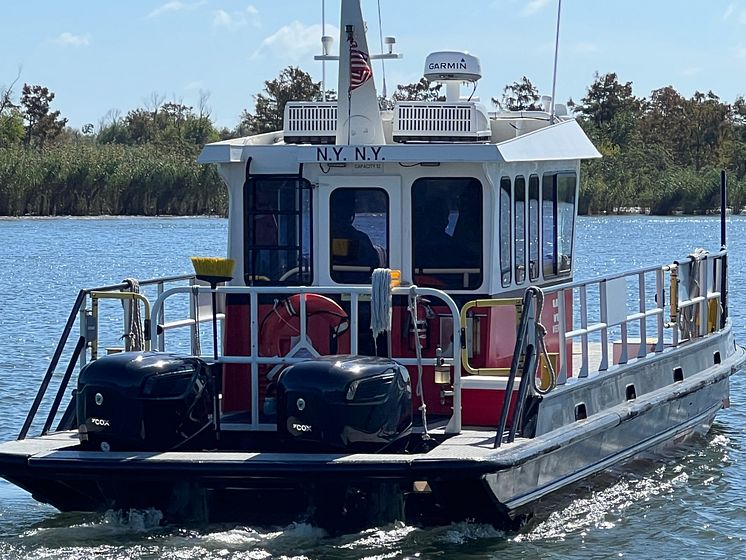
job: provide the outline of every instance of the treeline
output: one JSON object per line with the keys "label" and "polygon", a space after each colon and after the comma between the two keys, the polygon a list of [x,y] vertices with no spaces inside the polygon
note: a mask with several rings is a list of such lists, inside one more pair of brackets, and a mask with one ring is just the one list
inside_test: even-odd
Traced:
{"label": "treeline", "polygon": [[24,84],[18,103],[14,102],[11,86],[2,92],[0,98],[0,215],[10,216],[31,215],[170,215],[225,214],[227,209],[227,192],[214,166],[197,165],[195,158],[205,143],[217,140],[232,132],[217,130],[213,124],[203,94],[197,109],[153,95],[148,102],[149,107],[137,108],[122,116],[114,112],[101,119],[97,131],[92,123],[77,131],[66,126],[67,121],[51,108],[55,95],[46,88]]}
{"label": "treeline", "polygon": [[678,212],[693,214],[706,213],[719,207],[719,171],[724,168],[729,174],[729,204],[737,214],[746,206],[746,103],[741,96],[732,104],[725,103],[711,91],[706,93],[696,92],[688,99],[669,86],[654,90],[647,99],[634,96],[631,82],[621,83],[616,74],[610,73],[597,77],[579,103],[570,105],[582,125],[603,155],[603,159],[584,163],[581,187],[581,212],[586,213],[643,211],[662,216]]}
{"label": "treeline", "polygon": [[[300,69],[288,67],[256,96],[254,112],[245,111],[234,129],[218,129],[212,121],[207,95],[202,93],[196,108],[152,94],[143,106],[123,114],[111,112],[98,122],[74,131],[52,106],[55,95],[43,86],[24,84],[17,100],[14,94],[15,82],[0,92],[0,215],[98,215],[225,214],[228,196],[214,166],[197,165],[195,159],[205,142],[281,129],[285,104],[290,100],[320,100],[322,86]],[[697,93],[687,99],[669,86],[653,91],[647,99],[634,95],[631,82],[623,83],[613,73],[597,76],[581,100],[568,105],[605,158],[583,163],[580,213],[604,213],[645,211],[657,214],[704,213],[718,206],[719,169],[729,171],[730,200],[734,213],[746,206],[746,102],[740,97],[732,104],[722,102],[714,93]],[[506,86],[500,98],[491,98],[495,106],[507,110],[539,109],[539,93],[527,77]],[[440,86],[423,81],[397,87],[393,100],[442,100]],[[381,99],[381,107],[391,107],[391,99]],[[336,98],[334,91],[326,93],[329,100]]]}

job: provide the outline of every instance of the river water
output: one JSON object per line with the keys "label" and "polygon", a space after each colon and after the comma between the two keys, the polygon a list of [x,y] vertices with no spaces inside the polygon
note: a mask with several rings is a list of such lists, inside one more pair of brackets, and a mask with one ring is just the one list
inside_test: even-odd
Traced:
{"label": "river water", "polygon": [[[357,534],[331,538],[319,529],[303,524],[267,529],[233,525],[161,526],[158,511],[110,512],[105,515],[65,514],[35,502],[28,494],[0,480],[0,558],[145,559],[396,558],[728,558],[746,551],[746,512],[742,490],[746,483],[746,409],[743,374],[732,379],[731,409],[721,412],[710,434],[661,459],[641,461],[585,482],[544,505],[542,517],[516,533],[506,534],[485,525],[464,523],[426,529],[399,524],[376,528]],[[145,278],[190,272],[189,256],[225,253],[226,220],[209,218],[64,218],[0,220],[0,345],[0,440],[15,439],[46,367],[78,289],[118,282],[127,277]],[[576,250],[577,279],[675,260],[702,246],[713,250],[719,247],[718,219],[633,217],[580,218]],[[729,218],[731,314],[740,343],[746,343],[746,275],[742,268],[746,262],[746,217]]]}

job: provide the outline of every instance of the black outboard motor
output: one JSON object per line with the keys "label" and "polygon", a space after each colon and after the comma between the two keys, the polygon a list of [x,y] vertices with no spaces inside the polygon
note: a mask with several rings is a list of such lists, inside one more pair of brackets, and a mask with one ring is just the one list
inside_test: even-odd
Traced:
{"label": "black outboard motor", "polygon": [[320,449],[328,448],[377,451],[410,434],[412,426],[412,393],[409,373],[403,366],[390,359],[365,356],[329,356],[320,359],[297,363],[283,370],[277,381],[277,413],[278,431],[291,441]]}
{"label": "black outboard motor", "polygon": [[207,426],[211,421],[212,401],[209,366],[199,358],[183,357],[168,353],[146,352],[126,352],[103,357],[86,365],[81,371],[78,379],[77,414],[81,444],[85,447],[100,450],[168,450],[184,444],[197,434],[211,432]]}

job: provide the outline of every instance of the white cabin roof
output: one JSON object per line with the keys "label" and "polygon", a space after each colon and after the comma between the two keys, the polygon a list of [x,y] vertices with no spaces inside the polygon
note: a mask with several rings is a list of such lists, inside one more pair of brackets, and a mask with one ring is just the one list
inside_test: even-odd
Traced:
{"label": "white cabin roof", "polygon": [[406,143],[394,143],[376,146],[366,146],[319,144],[285,144],[280,132],[227,140],[206,145],[198,158],[198,163],[233,163],[246,162],[250,156],[256,160],[271,160],[274,165],[293,165],[303,163],[408,162],[514,162],[576,160],[599,158],[601,155],[574,119],[569,119],[496,143],[436,143],[428,142]]}

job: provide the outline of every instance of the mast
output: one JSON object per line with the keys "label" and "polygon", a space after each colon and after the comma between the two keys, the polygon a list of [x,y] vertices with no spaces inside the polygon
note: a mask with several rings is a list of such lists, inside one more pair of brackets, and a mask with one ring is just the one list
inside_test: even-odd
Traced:
{"label": "mast", "polygon": [[338,116],[336,145],[379,145],[385,143],[382,124],[372,70],[370,52],[367,41],[360,0],[342,0],[341,8],[338,95]]}

